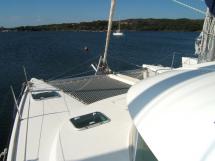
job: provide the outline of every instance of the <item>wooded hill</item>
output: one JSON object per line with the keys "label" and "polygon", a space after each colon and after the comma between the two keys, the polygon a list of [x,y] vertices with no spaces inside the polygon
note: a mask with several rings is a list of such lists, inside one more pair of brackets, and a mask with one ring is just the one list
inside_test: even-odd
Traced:
{"label": "wooded hill", "polygon": [[[122,30],[135,31],[201,31],[202,29],[203,24],[203,20],[180,19],[128,19],[126,20],[122,20],[121,23],[121,28]],[[73,23],[53,24],[48,25],[34,26],[23,26],[11,29],[11,30],[22,31],[106,31],[107,29],[107,21],[103,21],[100,20],[96,21],[89,22]],[[117,29],[118,27],[118,22],[114,20],[113,25],[113,30]]]}

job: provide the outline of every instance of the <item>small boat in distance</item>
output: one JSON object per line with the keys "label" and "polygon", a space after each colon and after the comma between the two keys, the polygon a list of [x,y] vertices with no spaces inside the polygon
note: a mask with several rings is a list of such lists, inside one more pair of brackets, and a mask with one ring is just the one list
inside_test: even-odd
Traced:
{"label": "small boat in distance", "polygon": [[117,29],[114,33],[113,31],[113,36],[124,36],[124,34],[125,33],[121,32],[120,20],[119,19],[118,31]]}

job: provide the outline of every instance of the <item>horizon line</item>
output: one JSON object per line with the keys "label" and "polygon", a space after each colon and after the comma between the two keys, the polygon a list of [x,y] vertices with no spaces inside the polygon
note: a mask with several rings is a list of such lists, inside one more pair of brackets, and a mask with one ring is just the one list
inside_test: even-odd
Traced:
{"label": "horizon line", "polygon": [[[32,27],[43,26],[54,25],[69,24],[75,24],[86,23],[90,23],[98,21],[109,21],[105,19],[97,19],[95,20],[82,21],[78,22],[67,22],[51,23],[44,24],[30,25],[31,24],[27,25],[20,25],[12,27],[10,27],[0,26],[0,28],[8,29],[12,29],[22,27]],[[160,20],[179,20],[183,19],[190,20],[204,20],[204,18],[200,19],[202,18],[154,18],[150,17],[152,18],[135,18],[119,19],[121,20],[119,21],[133,20],[145,20],[149,19]],[[116,20],[112,21],[115,22],[120,20]]]}

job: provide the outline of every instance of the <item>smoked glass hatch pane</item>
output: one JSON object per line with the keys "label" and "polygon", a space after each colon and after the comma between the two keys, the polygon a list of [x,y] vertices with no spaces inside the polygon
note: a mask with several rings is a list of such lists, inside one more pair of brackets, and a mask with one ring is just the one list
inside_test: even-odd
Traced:
{"label": "smoked glass hatch pane", "polygon": [[111,120],[108,118],[103,114],[99,112],[95,112],[93,113],[92,113],[76,117],[71,119],[71,121],[76,128],[80,129],[84,128],[88,128],[94,125],[97,125],[109,122]]}
{"label": "smoked glass hatch pane", "polygon": [[151,150],[143,139],[139,133],[138,132],[138,137],[136,151],[136,156],[135,161],[158,161],[154,154],[153,154]]}
{"label": "smoked glass hatch pane", "polygon": [[59,93],[58,93],[54,91],[50,92],[48,92],[36,93],[32,94],[33,99],[38,100],[49,98],[58,97],[60,97]]}

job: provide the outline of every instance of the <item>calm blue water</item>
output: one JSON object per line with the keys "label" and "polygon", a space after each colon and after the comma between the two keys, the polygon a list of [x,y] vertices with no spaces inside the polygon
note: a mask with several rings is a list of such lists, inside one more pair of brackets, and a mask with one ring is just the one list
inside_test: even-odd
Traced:
{"label": "calm blue water", "polygon": [[[13,102],[9,88],[11,84],[15,89],[16,94],[18,95],[22,82],[25,80],[22,68],[23,64],[26,67],[29,77],[41,78],[46,80],[65,72],[66,72],[63,76],[67,76],[86,71],[91,70],[90,63],[98,63],[98,57],[104,52],[105,37],[105,33],[99,32],[18,32],[16,33],[0,33],[0,116],[0,152],[6,143],[11,123]],[[173,53],[177,52],[175,63],[175,67],[180,66],[180,56],[192,56],[194,52],[194,40],[198,35],[198,33],[180,32],[127,32],[123,38],[119,38],[113,37],[111,41],[110,47],[109,64],[112,69],[116,71],[136,68],[135,66],[127,63],[128,62],[140,65],[144,63],[155,64],[170,65],[171,63]],[[89,53],[83,50],[84,46],[89,47]],[[78,68],[72,69],[78,65]],[[84,65],[80,65],[86,62]]]}

